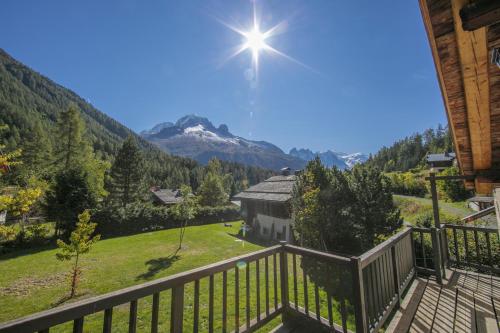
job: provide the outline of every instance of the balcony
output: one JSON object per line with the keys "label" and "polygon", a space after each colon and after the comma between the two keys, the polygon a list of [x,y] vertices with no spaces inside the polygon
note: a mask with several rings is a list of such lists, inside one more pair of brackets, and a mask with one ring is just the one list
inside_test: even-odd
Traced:
{"label": "balcony", "polygon": [[[148,331],[191,332],[271,332],[375,332],[384,327],[388,332],[448,332],[463,331],[498,332],[498,317],[500,313],[500,278],[492,275],[500,273],[500,245],[497,229],[443,224],[442,228],[407,228],[359,257],[344,257],[294,246],[283,243],[266,249],[175,275],[70,304],[1,324],[0,333],[15,332],[85,332],[85,320],[91,316],[102,316],[102,332],[138,332],[138,308],[141,299],[151,299],[149,305]],[[127,307],[129,318],[113,318],[113,308]]]}

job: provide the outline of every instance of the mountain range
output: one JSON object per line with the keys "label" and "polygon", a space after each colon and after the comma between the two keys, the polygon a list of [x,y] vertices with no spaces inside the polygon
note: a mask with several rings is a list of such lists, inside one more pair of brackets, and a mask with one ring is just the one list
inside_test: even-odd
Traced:
{"label": "mountain range", "polygon": [[164,122],[140,133],[143,138],[172,154],[192,158],[202,163],[206,163],[212,157],[275,170],[287,167],[294,169],[301,169],[311,160],[319,156],[323,163],[329,167],[334,166],[342,169],[351,168],[354,164],[366,161],[367,157],[361,153],[349,154],[330,151],[313,153],[310,149],[299,149],[293,148],[288,154],[270,142],[249,140],[232,134],[227,125],[222,124],[217,127],[206,118],[195,115],[187,115],[174,122]]}

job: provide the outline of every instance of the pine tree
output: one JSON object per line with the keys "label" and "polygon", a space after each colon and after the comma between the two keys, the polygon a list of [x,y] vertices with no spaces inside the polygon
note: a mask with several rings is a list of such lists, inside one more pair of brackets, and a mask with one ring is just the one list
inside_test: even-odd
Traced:
{"label": "pine tree", "polygon": [[220,206],[226,204],[229,198],[228,193],[230,189],[230,175],[222,176],[221,172],[222,172],[221,164],[219,160],[214,158],[209,161],[207,168],[208,171],[203,180],[200,186],[198,193],[200,197],[200,204],[204,206],[213,206],[211,207]]}
{"label": "pine tree", "polygon": [[97,242],[100,238],[100,235],[91,236],[94,232],[96,225],[95,223],[90,223],[90,214],[87,209],[78,216],[78,222],[75,231],[72,232],[68,244],[59,239],[57,240],[57,244],[61,252],[56,253],[56,259],[63,261],[68,261],[74,259],[73,266],[71,272],[71,285],[70,298],[75,296],[81,274],[82,273],[79,260],[80,256],[89,252],[93,244]]}
{"label": "pine tree", "polygon": [[111,199],[123,206],[135,201],[140,197],[141,193],[142,181],[144,172],[143,169],[143,158],[135,139],[130,135],[124,142],[118,153],[110,171],[111,181],[110,187]]}
{"label": "pine tree", "polygon": [[57,123],[56,134],[57,138],[55,156],[56,154],[56,163],[62,168],[67,170],[77,165],[88,158],[91,153],[90,147],[87,142],[83,140],[83,136],[85,129],[84,123],[80,116],[80,113],[76,106],[71,105],[68,109],[60,113]]}
{"label": "pine tree", "polygon": [[21,158],[23,165],[21,169],[22,178],[26,179],[31,176],[35,175],[38,177],[46,175],[49,171],[52,152],[52,146],[45,132],[42,128],[41,124],[38,120],[31,130],[27,133],[22,146],[22,158]]}
{"label": "pine tree", "polygon": [[394,204],[392,194],[392,189],[390,185],[390,180],[385,176],[376,168],[370,166],[356,165],[348,175],[350,188],[354,196],[353,205],[353,214],[355,222],[358,227],[357,236],[361,243],[361,248],[365,251],[370,249],[386,237],[394,233],[402,225],[402,221],[399,210]]}

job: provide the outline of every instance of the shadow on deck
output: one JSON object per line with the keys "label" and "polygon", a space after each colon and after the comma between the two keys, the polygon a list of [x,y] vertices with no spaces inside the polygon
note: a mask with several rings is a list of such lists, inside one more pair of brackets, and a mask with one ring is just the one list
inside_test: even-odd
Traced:
{"label": "shadow on deck", "polygon": [[500,333],[500,277],[456,269],[448,270],[442,286],[436,283],[435,279],[419,277],[415,279],[403,301],[401,308],[393,318],[386,332],[400,333],[405,332],[490,332]]}

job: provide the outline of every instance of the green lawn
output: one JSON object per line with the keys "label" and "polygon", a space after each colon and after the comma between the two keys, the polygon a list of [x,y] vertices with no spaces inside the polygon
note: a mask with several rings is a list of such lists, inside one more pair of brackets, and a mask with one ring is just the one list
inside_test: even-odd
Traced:
{"label": "green lawn", "polygon": [[[242,222],[234,222],[231,227],[225,227],[221,224],[191,227],[187,229],[183,248],[178,254],[178,258],[172,258],[178,242],[178,230],[174,229],[141,234],[132,236],[101,240],[83,260],[84,272],[79,291],[81,295],[76,299],[83,299],[205,265],[228,258],[262,249],[259,245],[241,241],[235,237]],[[0,257],[0,322],[9,320],[53,307],[68,294],[68,282],[65,276],[69,270],[70,263],[55,260],[56,249],[37,250],[15,252]],[[138,332],[150,331],[152,296],[138,300]],[[200,280],[200,332],[206,332],[208,328],[208,277]],[[227,273],[228,288],[228,331],[234,330],[235,305],[234,301],[235,289],[235,271],[231,270]],[[222,312],[222,273],[214,275],[215,280],[214,321],[216,331],[220,331]],[[194,283],[190,283],[185,286],[184,329],[187,333],[192,330]],[[129,305],[125,304],[113,308],[113,332],[127,332]],[[170,290],[160,293],[160,331],[168,331],[170,323]],[[239,301],[240,325],[245,323],[246,306],[245,301],[246,289],[245,268],[239,271]],[[273,259],[269,257],[269,266],[270,308],[274,305],[276,293],[279,303],[280,293],[280,284],[279,267],[277,267],[277,290],[274,292]],[[255,318],[257,314],[256,307],[256,262],[251,262],[250,266],[251,313],[250,318]],[[102,329],[103,312],[85,317],[84,332],[96,332]],[[260,259],[260,312],[265,311],[265,260]],[[304,295],[301,265],[297,255],[297,268],[298,300],[300,305],[304,307]],[[321,315],[327,317],[327,302],[325,292],[319,289]],[[308,288],[309,308],[314,312],[314,283],[309,279]],[[50,332],[64,332],[71,331],[71,322],[54,328]],[[339,304],[334,300],[333,318],[340,324]],[[266,332],[281,321],[277,318],[258,332]],[[289,274],[289,299],[293,301],[293,280]],[[292,256],[288,256],[289,273],[292,273]],[[349,318],[348,325],[353,328],[353,318]]]}
{"label": "green lawn", "polygon": [[[234,222],[231,227],[224,227],[221,223],[187,228],[183,248],[175,259],[171,257],[178,244],[178,230],[174,229],[104,240],[97,243],[89,254],[84,257],[83,262],[84,271],[79,290],[81,294],[80,299],[90,297],[205,265],[228,258],[257,250],[262,247],[251,243],[238,241],[234,236],[239,228],[241,222]],[[71,264],[55,260],[56,248],[36,251],[25,250],[0,256],[0,322],[51,308],[68,293],[66,275]],[[145,307],[151,300],[145,299],[138,302]],[[93,320],[87,321],[90,333]]]}
{"label": "green lawn", "polygon": [[[427,214],[432,215],[432,200],[428,198],[423,198],[410,196],[394,195],[395,202],[401,210],[401,214],[405,221],[414,224],[418,217]],[[441,222],[452,222],[474,213],[472,209],[468,208],[466,202],[447,202],[440,200],[439,203]],[[495,219],[494,214],[480,219],[477,221],[483,224],[495,224]]]}

